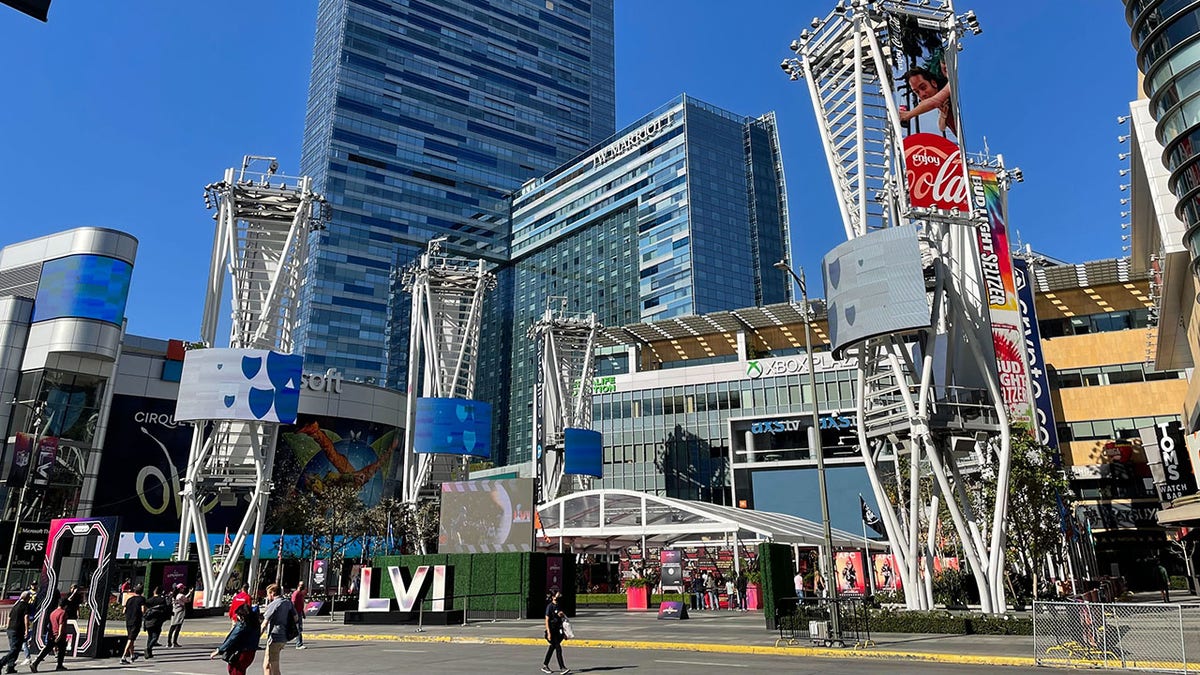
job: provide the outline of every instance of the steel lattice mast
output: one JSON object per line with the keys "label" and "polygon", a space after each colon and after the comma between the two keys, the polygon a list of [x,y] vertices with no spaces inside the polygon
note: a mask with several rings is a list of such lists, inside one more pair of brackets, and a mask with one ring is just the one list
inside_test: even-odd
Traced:
{"label": "steel lattice mast", "polygon": [[[222,181],[205,186],[205,206],[217,209],[209,278],[201,329],[201,340],[207,347],[215,344],[226,276],[231,280],[231,308],[229,347],[292,352],[303,266],[307,260],[309,236],[326,218],[324,199],[313,192],[309,177],[294,179],[276,175],[277,163],[273,157],[246,156],[240,170],[228,168]],[[249,583],[256,588],[260,545],[271,487],[271,476],[279,424],[274,423],[213,420],[196,424],[182,491],[182,511],[178,559],[187,560],[189,539],[195,535],[207,607],[220,606],[223,589],[235,567],[248,534],[254,537]],[[218,501],[238,498],[249,492],[247,509],[218,570],[213,567],[204,512]]]}
{"label": "steel lattice mast", "polygon": [[472,399],[475,391],[483,301],[486,293],[496,287],[496,276],[485,269],[484,260],[469,260],[442,253],[443,238],[434,238],[417,261],[403,272],[402,286],[412,294],[404,459],[403,500],[409,504],[417,504],[421,491],[430,483],[435,455],[414,452],[418,390],[423,397]]}
{"label": "steel lattice mast", "polygon": [[[567,297],[549,297],[544,316],[533,323],[527,331],[528,338],[537,341],[538,361],[539,365],[533,400],[533,455],[539,475],[539,503],[550,501],[558,497],[565,469],[564,434],[567,428],[591,429],[593,418],[592,398],[595,342],[601,326],[595,314],[571,314],[566,311]],[[591,489],[591,477],[576,475],[577,489]]]}
{"label": "steel lattice mast", "polygon": [[[986,213],[914,207],[910,201],[896,73],[905,71],[902,27],[916,26],[938,32],[948,86],[955,91],[959,39],[965,31],[980,32],[973,13],[956,16],[951,2],[842,0],[825,19],[816,18],[791,46],[797,57],[781,64],[792,79],[806,80],[848,240],[885,228],[912,225],[918,228],[930,310],[929,329],[866,338],[847,350],[859,363],[857,390],[860,447],[874,493],[890,536],[910,608],[932,607],[933,529],[922,539],[922,512],[936,519],[939,497],[930,505],[920,503],[921,479],[931,476],[951,517],[977,585],[985,613],[1005,610],[1003,573],[1010,447],[1009,420],[1000,388],[976,242],[977,229]],[[964,490],[963,473],[982,468],[995,474],[997,498],[993,504],[979,504]],[[964,192],[969,180],[963,161],[961,179]],[[883,484],[889,473],[895,477],[895,486]]]}

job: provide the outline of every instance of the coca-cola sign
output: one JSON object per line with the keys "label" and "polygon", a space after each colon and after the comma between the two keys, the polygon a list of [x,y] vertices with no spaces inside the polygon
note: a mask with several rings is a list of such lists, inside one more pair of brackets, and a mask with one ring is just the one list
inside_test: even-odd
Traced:
{"label": "coca-cola sign", "polygon": [[968,193],[960,148],[956,144],[940,135],[929,133],[910,134],[904,139],[906,172],[912,206],[949,210],[954,209],[964,213],[968,211]]}

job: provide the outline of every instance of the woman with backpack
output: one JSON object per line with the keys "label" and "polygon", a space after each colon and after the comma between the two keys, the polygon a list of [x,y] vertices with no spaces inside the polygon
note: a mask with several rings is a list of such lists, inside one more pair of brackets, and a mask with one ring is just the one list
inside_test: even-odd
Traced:
{"label": "woman with backpack", "polygon": [[572,671],[564,665],[561,643],[565,638],[563,630],[563,622],[566,618],[565,612],[561,611],[560,604],[562,597],[562,592],[555,592],[545,610],[545,638],[549,644],[541,671],[545,673],[553,673],[549,666],[552,654],[556,656],[561,675],[566,675]]}
{"label": "woman with backpack", "polygon": [[220,647],[210,654],[210,660],[220,656],[227,662],[227,675],[246,675],[247,670],[252,663],[259,645],[260,624],[257,612],[248,603],[239,606],[235,612],[235,624]]}

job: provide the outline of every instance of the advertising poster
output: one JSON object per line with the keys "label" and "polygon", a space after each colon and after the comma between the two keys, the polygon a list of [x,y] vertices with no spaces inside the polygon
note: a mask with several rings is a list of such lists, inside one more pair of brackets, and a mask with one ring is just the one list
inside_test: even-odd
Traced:
{"label": "advertising poster", "polygon": [[894,555],[890,554],[873,554],[872,563],[875,589],[880,592],[890,592],[902,590],[903,585],[898,570],[898,565]]}
{"label": "advertising poster", "polygon": [[188,579],[188,565],[184,564],[170,564],[164,566],[163,571],[162,584],[161,588],[165,590],[172,589],[178,584],[182,584],[187,587]]}
{"label": "advertising poster", "polygon": [[280,431],[273,474],[274,490],[268,516],[269,530],[292,529],[291,517],[293,508],[307,508],[313,496],[320,496],[330,484],[358,486],[360,499],[368,508],[377,505],[387,493],[395,463],[403,460],[399,450],[402,437],[395,427],[363,421],[319,416],[302,415],[296,425],[284,427]]}
{"label": "advertising poster", "polygon": [[326,590],[329,582],[329,561],[324,559],[317,559],[312,562],[311,570],[311,574],[309,582],[310,591],[315,594],[322,593]]}
{"label": "advertising poster", "polygon": [[[193,434],[193,425],[176,422],[173,416],[175,402],[171,400],[114,394],[98,475],[93,512],[104,515],[120,515],[125,532],[178,532],[182,513],[181,491]],[[210,532],[218,532],[226,528],[236,528],[244,512],[244,506],[217,506],[215,498],[202,504]]]}
{"label": "advertising poster", "polygon": [[563,590],[564,586],[564,561],[562,555],[549,555],[546,560],[546,590],[551,593]]}
{"label": "advertising poster", "polygon": [[977,241],[992,325],[993,343],[1001,391],[1011,422],[1029,424],[1032,419],[1032,400],[1030,394],[1029,375],[1025,362],[1024,329],[1017,296],[1008,236],[1004,198],[996,172],[971,168],[969,172],[972,198],[976,208],[986,210],[987,219],[978,229]]}
{"label": "advertising poster", "polygon": [[894,79],[900,104],[900,120],[908,134],[927,133],[955,139],[959,137],[957,106],[950,77],[952,70],[948,61],[955,51],[946,49],[946,33],[914,16],[907,16],[899,12],[888,12],[888,32],[894,38],[890,49],[894,59]]}
{"label": "advertising poster", "polygon": [[839,595],[865,595],[867,580],[863,568],[862,552],[840,551],[835,553],[836,582]]}

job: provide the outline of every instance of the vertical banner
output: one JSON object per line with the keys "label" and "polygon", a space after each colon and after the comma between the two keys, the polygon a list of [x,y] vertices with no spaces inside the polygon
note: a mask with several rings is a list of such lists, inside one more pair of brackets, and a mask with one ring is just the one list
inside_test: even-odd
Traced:
{"label": "vertical banner", "polygon": [[663,549],[660,553],[661,584],[663,592],[667,592],[669,588],[673,592],[684,592],[682,566],[683,558],[681,549]]}
{"label": "vertical banner", "polygon": [[[1026,259],[1012,258],[1014,280],[1017,288],[1019,307],[1026,350],[1026,362],[1030,378],[1031,392],[1034,404],[1034,419],[1032,427],[1038,443],[1057,450],[1059,445],[1050,389],[1042,348],[1033,289],[1034,280]],[[1061,454],[1055,451],[1052,455],[1057,464],[1061,464]]]}
{"label": "vertical banner", "polygon": [[979,228],[977,240],[992,328],[994,349],[1001,391],[1011,423],[1029,424],[1033,418],[1028,371],[1025,362],[1024,333],[1019,309],[1007,228],[1004,197],[995,172],[981,169],[969,169],[972,200],[976,209],[986,209],[987,219]]}
{"label": "vertical banner", "polygon": [[1152,477],[1161,502],[1165,504],[1195,492],[1197,487],[1194,470],[1180,422],[1174,421],[1157,424],[1152,429],[1144,428],[1139,430]]}
{"label": "vertical banner", "polygon": [[839,595],[866,595],[866,578],[863,567],[862,553],[857,551],[840,551],[835,554],[836,582]]}
{"label": "vertical banner", "polygon": [[901,590],[903,586],[901,578],[897,572],[898,567],[894,554],[874,554],[872,558],[875,590],[879,592],[892,592]]}

